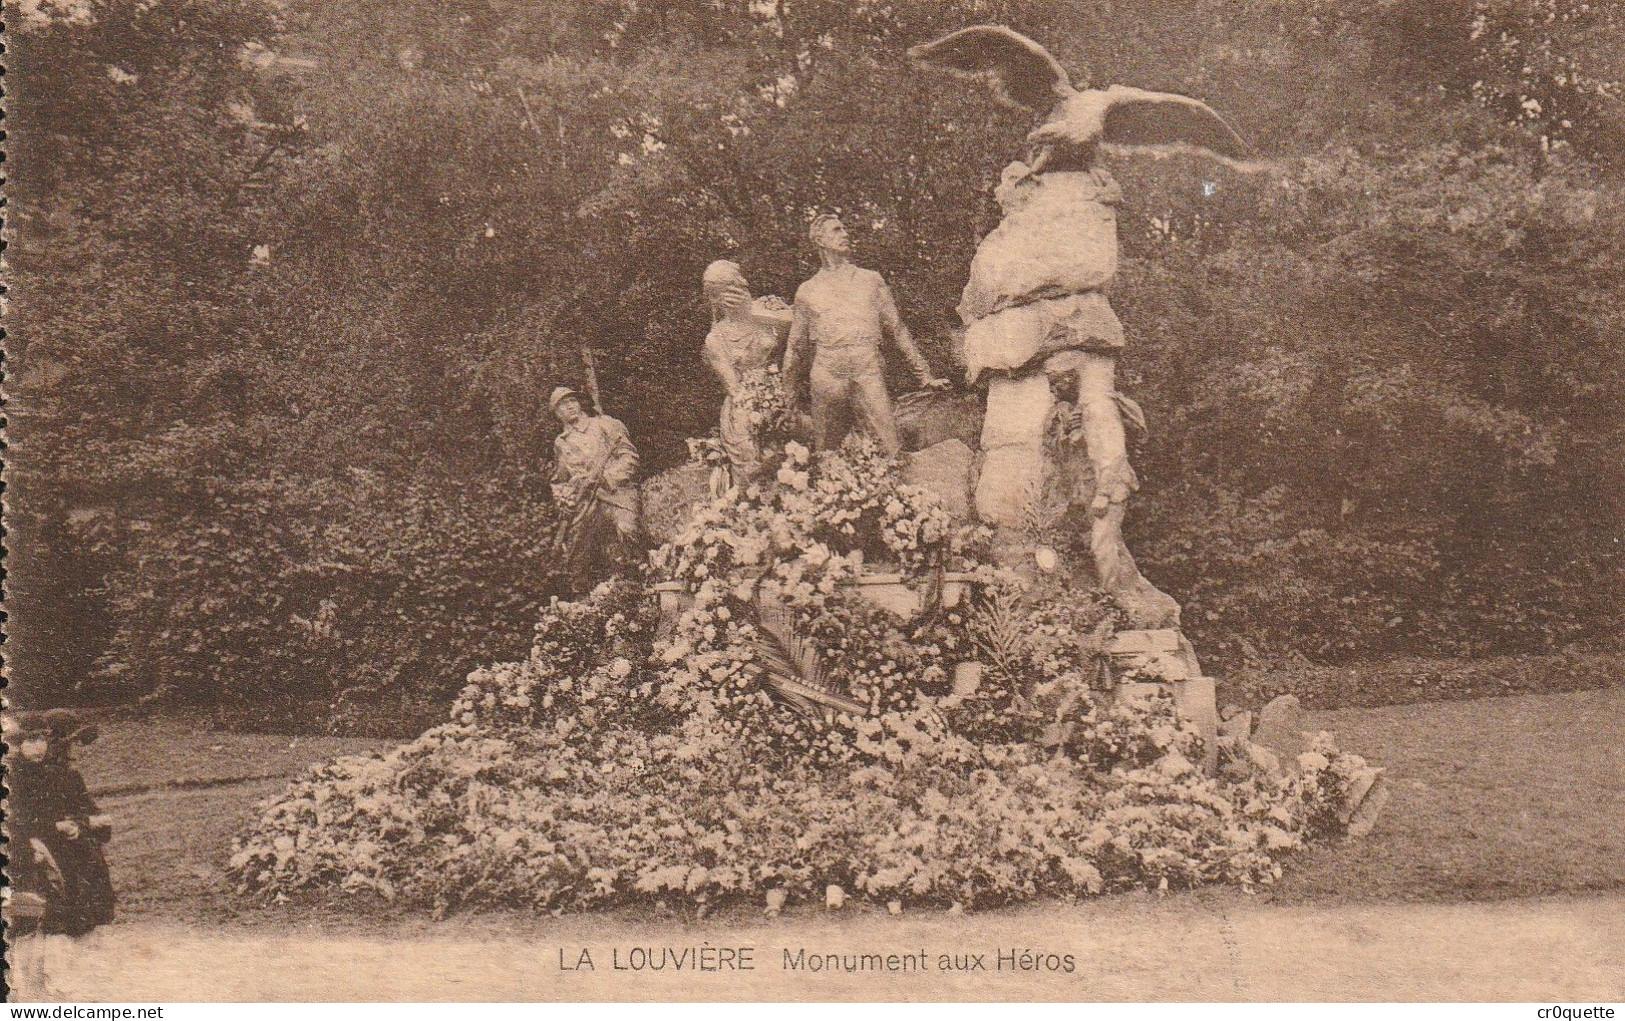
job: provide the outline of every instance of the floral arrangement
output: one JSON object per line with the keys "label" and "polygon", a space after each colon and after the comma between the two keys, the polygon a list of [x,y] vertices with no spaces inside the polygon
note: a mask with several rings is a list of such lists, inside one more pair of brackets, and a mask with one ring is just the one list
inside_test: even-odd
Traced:
{"label": "floral arrangement", "polygon": [[851,567],[885,562],[912,574],[931,568],[975,569],[988,537],[985,531],[957,525],[926,490],[898,483],[895,462],[881,455],[873,441],[856,435],[840,450],[814,455],[798,441],[786,442],[772,479],[746,485],[734,500],[717,500],[699,509],[679,535],[650,555],[653,577],[696,584],[754,570],[817,580],[842,568],[832,562],[843,559]]}
{"label": "floral arrangement", "polygon": [[[650,556],[650,578],[683,583],[693,602],[664,625],[643,582],[607,582],[581,602],[553,602],[543,614],[529,657],[473,672],[443,725],[386,754],[341,759],[315,769],[264,806],[230,861],[243,889],[277,899],[303,891],[367,892],[440,910],[505,903],[561,911],[653,898],[706,910],[724,900],[754,899],[774,910],[788,900],[820,900],[830,885],[901,911],[905,904],[985,905],[1133,888],[1274,882],[1283,854],[1348,827],[1348,799],[1373,771],[1321,741],[1292,768],[1277,768],[1243,741],[1223,737],[1217,775],[1200,771],[1201,739],[1164,697],[1111,698],[1101,689],[1103,647],[1116,620],[1114,607],[1094,593],[1031,606],[981,558],[986,535],[951,522],[923,492],[897,485],[893,465],[864,441],[818,456],[788,442],[773,477],[698,510],[677,537]],[[867,603],[843,582],[882,561],[921,589],[920,611],[905,618]],[[949,607],[933,596],[931,578],[945,569],[977,571],[981,597]]]}
{"label": "floral arrangement", "polygon": [[736,409],[746,415],[759,446],[766,450],[781,446],[790,439],[797,426],[798,413],[782,384],[782,377],[777,364],[743,372],[733,399]]}
{"label": "floral arrangement", "polygon": [[[746,417],[758,450],[773,455],[795,436],[800,424],[799,414],[783,388],[780,370],[776,364],[743,372],[733,396],[736,412]],[[708,436],[688,439],[689,464],[703,467],[707,473],[709,497],[713,500],[721,498],[732,483],[731,461],[718,432],[714,430]]]}

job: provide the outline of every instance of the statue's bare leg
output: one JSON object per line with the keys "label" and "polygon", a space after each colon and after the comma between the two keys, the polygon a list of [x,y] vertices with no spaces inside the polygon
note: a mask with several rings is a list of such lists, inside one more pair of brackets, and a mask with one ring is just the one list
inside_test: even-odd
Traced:
{"label": "statue's bare leg", "polygon": [[1125,430],[1115,397],[1115,355],[1106,352],[1070,351],[1051,356],[1044,368],[1052,374],[1075,372],[1078,383],[1077,404],[1095,482],[1091,505],[1090,545],[1097,583],[1119,601],[1133,626],[1143,628],[1178,627],[1179,604],[1144,578],[1123,541],[1121,531],[1128,497],[1139,485],[1127,458]]}
{"label": "statue's bare leg", "polygon": [[1046,362],[1046,371],[1053,375],[1070,371],[1075,373],[1078,387],[1077,408],[1082,417],[1082,425],[1089,458],[1096,475],[1095,493],[1089,509],[1095,517],[1105,516],[1114,504],[1122,504],[1135,487],[1134,475],[1127,459],[1126,438],[1120,411],[1115,400],[1115,354],[1090,351],[1066,351],[1053,356]]}
{"label": "statue's bare leg", "polygon": [[836,433],[843,423],[842,409],[848,400],[849,381],[834,375],[823,369],[815,362],[810,371],[809,378],[813,446],[815,450],[827,450],[839,445],[840,438]]}
{"label": "statue's bare leg", "polygon": [[1078,368],[1079,408],[1083,415],[1083,427],[1090,459],[1095,469],[1097,482],[1091,510],[1096,517],[1105,515],[1113,504],[1123,504],[1133,487],[1133,475],[1127,459],[1125,432],[1120,412],[1115,401],[1115,356],[1096,352],[1080,352],[1081,358]]}
{"label": "statue's bare leg", "polygon": [[883,453],[890,457],[896,455],[901,446],[894,414],[882,375],[878,371],[871,375],[862,376],[853,382],[852,397],[862,424],[877,441]]}

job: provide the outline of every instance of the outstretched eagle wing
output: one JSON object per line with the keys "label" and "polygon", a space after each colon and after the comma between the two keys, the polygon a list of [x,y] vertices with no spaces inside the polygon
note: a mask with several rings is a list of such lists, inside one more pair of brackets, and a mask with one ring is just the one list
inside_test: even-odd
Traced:
{"label": "outstretched eagle wing", "polygon": [[966,74],[987,76],[1001,99],[1046,114],[1061,101],[1075,94],[1066,71],[1046,49],[1031,39],[1004,26],[983,25],[962,29],[934,41],[909,48],[908,55],[919,63]]}
{"label": "outstretched eagle wing", "polygon": [[1230,160],[1245,161],[1256,152],[1217,112],[1201,101],[1186,96],[1113,85],[1104,91],[1100,141],[1107,144],[1132,148],[1159,148],[1194,146]]}

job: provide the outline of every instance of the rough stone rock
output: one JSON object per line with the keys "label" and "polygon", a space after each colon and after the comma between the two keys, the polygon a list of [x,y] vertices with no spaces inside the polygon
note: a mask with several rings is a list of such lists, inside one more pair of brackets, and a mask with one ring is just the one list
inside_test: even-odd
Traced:
{"label": "rough stone rock", "polygon": [[1090,292],[1048,298],[1009,308],[971,322],[964,328],[961,355],[966,367],[966,380],[973,383],[988,371],[1014,372],[1036,363],[1039,359],[1064,351],[1114,349],[1125,346],[1124,329],[1104,293]]}
{"label": "rough stone rock", "polygon": [[957,439],[973,450],[979,442],[982,419],[980,394],[925,390],[899,396],[893,403],[900,440],[905,451],[921,451],[950,439]]}
{"label": "rough stone rock", "polygon": [[1027,510],[1041,494],[1045,461],[1044,443],[1045,429],[1054,400],[1047,377],[1040,373],[1018,378],[996,377],[989,381],[987,406],[981,432],[982,465],[976,488],[976,511],[982,521],[1007,526],[1020,526]]}
{"label": "rough stone rock", "polygon": [[1251,712],[1243,711],[1225,717],[1219,725],[1219,736],[1234,738],[1241,740],[1247,740],[1252,732],[1253,722],[1253,716]]}
{"label": "rough stone rock", "polygon": [[901,480],[906,484],[920,486],[933,494],[945,510],[957,520],[968,520],[971,515],[971,479],[973,456],[971,449],[959,439],[949,439],[903,457]]}
{"label": "rough stone rock", "polygon": [[1308,745],[1304,732],[1307,724],[1306,714],[1296,696],[1282,695],[1272,700],[1260,711],[1257,725],[1251,737],[1253,743],[1269,749],[1284,761],[1295,761]]}
{"label": "rough stone rock", "polygon": [[1035,174],[1022,162],[1007,165],[994,195],[1004,213],[1000,224],[980,241],[958,309],[966,324],[1009,307],[1024,304],[1036,298],[1099,291],[1109,286],[1117,270],[1118,254],[1116,205],[1121,201],[1121,189],[1105,169]]}
{"label": "rough stone rock", "polygon": [[1267,772],[1279,775],[1283,775],[1283,769],[1279,757],[1270,749],[1249,741],[1244,747],[1248,758],[1254,765]]}
{"label": "rough stone rock", "polygon": [[1354,837],[1364,836],[1370,833],[1390,796],[1390,791],[1381,769],[1370,769],[1354,786],[1350,793],[1345,821],[1348,835]]}

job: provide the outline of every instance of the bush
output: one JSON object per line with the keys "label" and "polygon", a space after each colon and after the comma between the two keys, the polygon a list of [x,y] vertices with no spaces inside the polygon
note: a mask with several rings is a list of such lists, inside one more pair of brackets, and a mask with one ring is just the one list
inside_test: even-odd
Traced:
{"label": "bush", "polygon": [[1625,208],[1582,168],[1547,165],[1533,185],[1539,158],[1497,143],[1381,153],[1348,148],[1298,161],[1255,193],[1256,218],[1218,245],[1201,238],[1158,242],[1132,270],[1122,317],[1141,337],[1125,357],[1153,429],[1139,461],[1146,483],[1129,519],[1130,543],[1148,576],[1181,598],[1193,641],[1229,665],[1296,654],[1331,663],[1395,654],[1483,656],[1610,639],[1623,604],[1618,555],[1589,508],[1625,506],[1625,481],[1600,437],[1625,443],[1625,420],[1608,394],[1625,391],[1614,350],[1622,336],[1619,302],[1608,296],[1625,269],[1601,239],[1625,230]]}
{"label": "bush", "polygon": [[408,734],[439,714],[461,676],[477,663],[524,650],[524,631],[556,585],[550,545],[552,515],[534,486],[415,477],[400,484],[359,468],[344,479],[294,477],[218,487],[203,511],[148,522],[98,518],[85,530],[87,543],[119,547],[134,569],[115,578],[109,598],[118,624],[102,668],[103,683],[134,693],[166,690],[170,704],[221,709],[237,724],[301,728],[318,719],[334,730]]}

